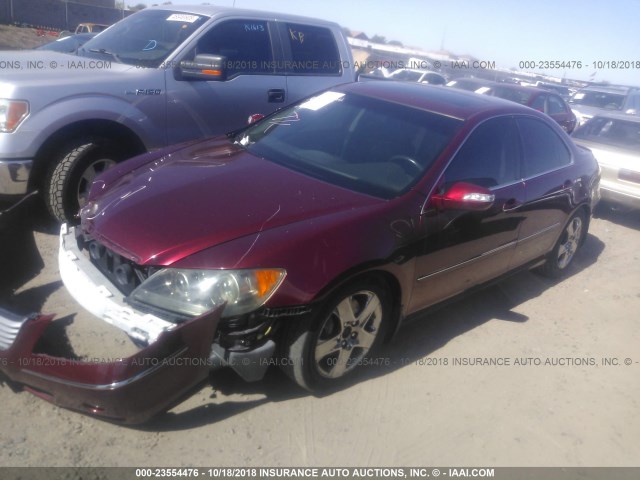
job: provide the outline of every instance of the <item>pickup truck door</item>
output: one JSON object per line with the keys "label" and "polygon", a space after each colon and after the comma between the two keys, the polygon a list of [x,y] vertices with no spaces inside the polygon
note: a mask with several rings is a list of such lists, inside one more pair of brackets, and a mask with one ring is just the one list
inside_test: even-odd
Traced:
{"label": "pickup truck door", "polygon": [[182,60],[193,60],[196,54],[210,54],[224,57],[224,78],[208,81],[204,80],[182,79],[176,71],[177,67],[166,69],[167,101],[167,143],[171,144],[203,137],[226,133],[246,125],[249,115],[256,113],[268,114],[288,103],[285,75],[276,74],[279,55],[279,40],[273,22],[248,18],[223,19],[214,24],[193,41],[176,63]]}

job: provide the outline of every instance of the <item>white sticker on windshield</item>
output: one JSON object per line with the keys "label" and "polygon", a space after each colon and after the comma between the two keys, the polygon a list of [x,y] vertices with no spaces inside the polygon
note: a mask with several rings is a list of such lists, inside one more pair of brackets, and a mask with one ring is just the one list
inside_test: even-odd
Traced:
{"label": "white sticker on windshield", "polygon": [[169,21],[184,22],[193,23],[197,21],[200,17],[196,15],[182,14],[172,14],[165,20]]}
{"label": "white sticker on windshield", "polygon": [[318,96],[312,98],[300,105],[300,109],[307,109],[311,110],[316,111],[332,103],[341,99],[346,94],[342,93],[329,91],[330,92],[325,92]]}

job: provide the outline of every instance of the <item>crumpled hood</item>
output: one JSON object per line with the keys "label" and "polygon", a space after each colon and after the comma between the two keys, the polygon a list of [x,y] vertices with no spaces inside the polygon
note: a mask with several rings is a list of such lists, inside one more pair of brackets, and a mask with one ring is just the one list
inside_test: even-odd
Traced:
{"label": "crumpled hood", "polygon": [[122,175],[114,181],[102,182],[99,177],[93,189],[105,188],[106,192],[91,196],[93,200],[82,211],[83,228],[106,246],[140,264],[157,265],[169,265],[203,249],[273,228],[338,212],[357,209],[382,202],[378,199],[331,185],[254,156],[224,139],[219,138],[193,144]]}

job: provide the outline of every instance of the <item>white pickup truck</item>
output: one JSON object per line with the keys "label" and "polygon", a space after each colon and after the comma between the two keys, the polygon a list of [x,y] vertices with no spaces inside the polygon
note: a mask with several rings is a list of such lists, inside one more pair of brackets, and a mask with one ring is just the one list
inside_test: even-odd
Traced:
{"label": "white pickup truck", "polygon": [[40,190],[52,215],[61,221],[73,221],[96,175],[120,161],[141,153],[177,143],[231,131],[246,124],[248,116],[254,113],[266,114],[315,92],[356,78],[350,49],[339,25],[325,21],[282,14],[208,6],[187,7],[167,5],[145,9],[120,21],[83,45],[75,55],[44,51],[0,52],[3,68],[0,77],[0,199],[16,200],[33,190]]}

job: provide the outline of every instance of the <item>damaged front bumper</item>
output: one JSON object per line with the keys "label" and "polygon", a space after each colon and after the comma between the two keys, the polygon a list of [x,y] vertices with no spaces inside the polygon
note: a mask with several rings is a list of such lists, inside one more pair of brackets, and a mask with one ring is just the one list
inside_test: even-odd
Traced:
{"label": "damaged front bumper", "polygon": [[[174,328],[176,324],[153,314],[139,311],[126,303],[124,297],[80,249],[76,237],[75,227],[69,227],[65,224],[61,227],[58,259],[60,275],[69,294],[84,308],[93,315],[122,330],[138,344],[145,345],[155,341],[161,334]],[[271,330],[267,321],[252,328],[248,327],[224,335],[227,341],[222,346],[217,338],[210,345],[210,369],[230,367],[246,381],[258,381],[264,377],[276,349],[276,343],[271,339],[265,337],[258,341],[253,340],[259,332]],[[245,339],[250,345],[242,346]],[[225,330],[224,326],[219,331]]]}
{"label": "damaged front bumper", "polygon": [[131,424],[139,424],[175,405],[181,398],[209,376],[211,347],[223,306],[206,314],[183,323],[170,330],[162,332],[155,341],[132,356],[110,362],[87,362],[34,352],[35,346],[53,317],[49,315],[34,315],[21,317],[0,308],[0,371],[9,381],[13,387],[23,388],[38,396],[59,406],[95,416],[110,421]]}

